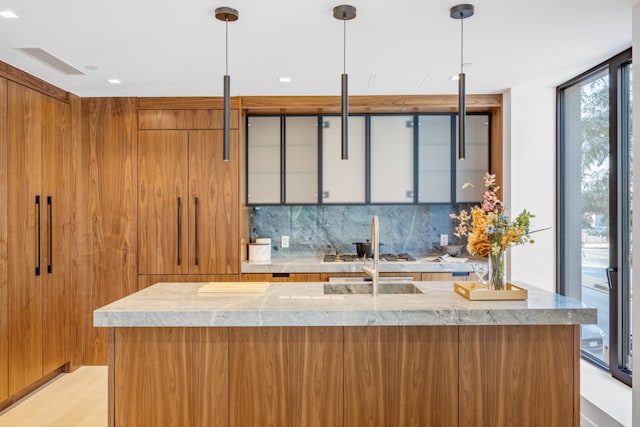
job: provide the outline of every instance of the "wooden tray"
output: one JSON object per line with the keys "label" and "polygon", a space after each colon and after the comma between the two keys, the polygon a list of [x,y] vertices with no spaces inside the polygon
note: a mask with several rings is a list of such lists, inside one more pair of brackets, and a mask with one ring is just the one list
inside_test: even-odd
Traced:
{"label": "wooden tray", "polygon": [[198,293],[264,293],[270,282],[211,282],[204,285],[198,289]]}
{"label": "wooden tray", "polygon": [[527,290],[507,281],[506,290],[488,290],[485,286],[478,282],[467,282],[454,282],[454,291],[464,297],[470,300],[526,300],[528,297],[528,292]]}

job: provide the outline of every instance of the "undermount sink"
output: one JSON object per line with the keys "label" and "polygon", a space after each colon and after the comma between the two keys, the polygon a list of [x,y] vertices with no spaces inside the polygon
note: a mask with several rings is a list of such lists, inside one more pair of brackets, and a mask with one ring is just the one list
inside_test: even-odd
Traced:
{"label": "undermount sink", "polygon": [[[324,294],[372,294],[372,282],[366,278],[332,278],[329,283],[324,283]],[[409,280],[385,280],[381,279],[379,283],[379,294],[420,294],[423,292]]]}

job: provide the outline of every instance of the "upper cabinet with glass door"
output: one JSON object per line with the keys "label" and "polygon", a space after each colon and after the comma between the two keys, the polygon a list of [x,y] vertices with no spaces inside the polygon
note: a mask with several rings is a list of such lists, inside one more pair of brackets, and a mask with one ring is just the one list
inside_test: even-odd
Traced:
{"label": "upper cabinet with glass door", "polygon": [[371,203],[414,203],[414,136],[413,115],[390,115],[388,116],[371,116],[371,174],[370,178],[371,188]]}
{"label": "upper cabinet with glass door", "polygon": [[281,200],[281,118],[277,116],[253,116],[248,119],[247,135],[248,151],[248,168],[247,179],[248,183],[247,202],[251,204],[279,204]]}
{"label": "upper cabinet with glass door", "polygon": [[286,116],[285,121],[285,203],[292,204],[314,204],[318,202],[318,116]]}
{"label": "upper cabinet with glass door", "polygon": [[445,115],[421,115],[418,120],[419,126],[419,154],[418,171],[419,189],[418,202],[423,203],[451,203],[452,131],[452,117],[449,113]]}
{"label": "upper cabinet with glass door", "polygon": [[366,160],[365,117],[361,116],[350,116],[348,124],[348,159],[342,160],[341,116],[323,116],[322,148],[322,177],[323,203],[331,204],[344,203],[365,203],[366,179]]}
{"label": "upper cabinet with glass door", "polygon": [[[458,160],[457,137],[456,138],[456,150],[455,154],[456,164],[456,177],[455,175],[456,188],[455,203],[475,202],[483,200],[484,184],[484,176],[490,169],[489,158],[490,124],[489,115],[485,114],[467,114],[466,135],[465,159]],[[473,186],[462,189],[464,183],[471,183]],[[457,116],[456,118],[456,131],[457,129]]]}

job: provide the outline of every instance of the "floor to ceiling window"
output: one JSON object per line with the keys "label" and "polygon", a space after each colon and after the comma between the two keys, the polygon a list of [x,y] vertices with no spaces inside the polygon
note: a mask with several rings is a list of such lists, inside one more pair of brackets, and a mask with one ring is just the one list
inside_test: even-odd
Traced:
{"label": "floor to ceiling window", "polygon": [[631,49],[630,49],[558,87],[558,280],[559,292],[598,308],[598,320],[596,325],[583,325],[581,333],[581,352],[583,357],[611,371],[612,375],[630,385],[632,341],[631,320],[631,265],[632,155],[631,89],[632,81]]}

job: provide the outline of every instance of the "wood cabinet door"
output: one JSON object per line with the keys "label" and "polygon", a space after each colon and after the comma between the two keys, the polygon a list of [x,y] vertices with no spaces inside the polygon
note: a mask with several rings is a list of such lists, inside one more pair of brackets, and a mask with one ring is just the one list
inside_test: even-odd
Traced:
{"label": "wood cabinet door", "polygon": [[0,78],[0,242],[4,242],[0,245],[0,401],[5,400],[8,396],[8,305],[7,294],[8,290],[7,271],[7,244],[6,246],[8,231],[7,225],[8,205],[7,193],[8,187],[7,140],[7,80]]}
{"label": "wood cabinet door", "polygon": [[45,119],[45,96],[10,81],[8,87],[9,105],[7,129],[9,145],[8,150],[8,283],[9,337],[9,394],[15,394],[42,377],[42,300],[41,287],[43,274],[47,273],[41,261],[42,239],[42,223],[45,219],[46,200],[41,193],[42,183],[41,167],[42,155],[43,123]]}
{"label": "wood cabinet door", "polygon": [[238,131],[231,131],[231,149],[229,161],[223,161],[223,130],[189,131],[189,261],[188,274],[239,274],[239,225],[238,221],[239,198],[238,186],[239,170]]}
{"label": "wood cabinet door", "polygon": [[188,270],[188,238],[186,233],[188,229],[188,207],[190,202],[187,198],[188,168],[188,131],[161,131],[138,131],[138,274],[186,274]]}
{"label": "wood cabinet door", "polygon": [[42,289],[43,343],[43,374],[49,373],[70,361],[71,302],[72,294],[71,290],[69,261],[71,240],[71,207],[72,193],[71,166],[68,140],[70,136],[70,106],[52,98],[45,98],[45,120],[43,128],[43,193],[42,235],[43,249],[41,258],[43,265],[42,271],[43,281]]}

